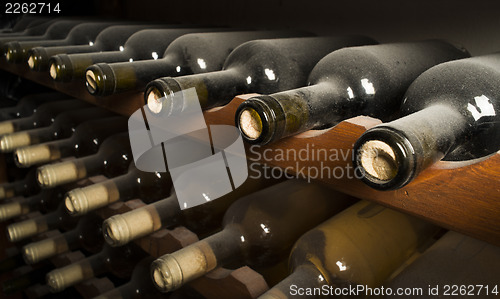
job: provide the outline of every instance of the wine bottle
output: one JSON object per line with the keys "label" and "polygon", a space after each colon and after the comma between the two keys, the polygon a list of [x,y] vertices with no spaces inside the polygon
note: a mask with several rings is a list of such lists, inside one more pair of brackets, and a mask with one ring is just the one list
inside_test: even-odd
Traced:
{"label": "wine bottle", "polygon": [[40,191],[40,187],[37,182],[36,177],[36,170],[37,169],[33,168],[28,171],[23,179],[8,183],[0,184],[0,199],[6,199],[18,196],[31,196],[36,194]]}
{"label": "wine bottle", "polygon": [[[335,290],[342,290],[350,287],[355,289],[359,286],[372,288],[380,286],[393,272],[437,232],[437,228],[431,224],[402,213],[365,201],[361,201],[330,219],[303,235],[295,244],[289,257],[289,268],[292,274],[259,298],[312,298],[306,294],[296,294],[295,289],[302,288],[325,290],[330,296],[349,297],[334,293]],[[357,296],[363,297],[364,293]]]}
{"label": "wine bottle", "polygon": [[224,105],[238,94],[253,92],[269,93],[293,88],[305,85],[307,81],[307,77],[314,66],[323,56],[339,48],[369,44],[375,44],[373,40],[366,37],[356,36],[350,36],[338,37],[313,37],[278,39],[257,40],[244,43],[232,51],[224,63],[223,70],[214,72],[184,76],[174,78],[166,77],[157,79],[146,85],[145,100],[150,110],[154,113],[158,113],[164,109],[170,109],[171,101],[182,101],[181,91],[195,86],[202,109],[206,109]]}
{"label": "wine bottle", "polygon": [[127,120],[125,117],[118,116],[102,119],[87,121],[77,126],[71,138],[49,142],[43,144],[35,145],[17,149],[14,153],[14,160],[18,167],[29,167],[33,165],[41,164],[72,156],[77,157],[81,157],[95,154],[105,139],[117,133],[125,132],[128,127]]}
{"label": "wine bottle", "polygon": [[154,259],[153,257],[147,257],[138,263],[132,274],[130,281],[125,284],[98,296],[93,299],[130,299],[153,298],[168,298],[167,295],[160,292],[156,289],[150,277],[150,266]]}
{"label": "wine bottle", "polygon": [[454,161],[473,159],[486,156],[500,149],[500,102],[498,96],[500,92],[500,53],[485,56],[470,58],[441,64],[425,72],[412,83],[405,95],[401,108],[402,118],[375,127],[367,131],[359,138],[354,147],[354,165],[363,172],[363,182],[376,189],[384,190],[401,188],[412,180],[424,169],[442,159]]}
{"label": "wine bottle", "polygon": [[188,282],[204,275],[218,266],[222,266],[230,262],[234,263],[241,262],[255,269],[264,265],[269,266],[279,261],[282,256],[286,255],[297,238],[305,232],[348,206],[351,202],[348,197],[321,186],[295,180],[291,180],[252,194],[237,201],[226,211],[224,218],[222,231],[173,253],[165,255],[157,259],[152,265],[152,276],[157,287],[164,292],[176,289]]}
{"label": "wine bottle", "polygon": [[50,18],[43,17],[39,17],[27,15],[23,15],[15,21],[11,28],[5,28],[0,31],[0,37],[9,36],[16,36],[29,35],[28,30],[41,24],[48,22]]}
{"label": "wine bottle", "polygon": [[93,74],[86,78],[103,78],[96,82],[95,88],[88,89],[90,93],[97,96],[104,96],[127,91],[136,91],[143,90],[149,81],[165,76],[177,76],[210,72],[221,70],[225,60],[232,50],[241,44],[250,40],[271,38],[307,36],[307,33],[288,31],[238,31],[234,32],[211,32],[186,34],[174,40],[166,49],[161,59],[152,59],[130,63],[126,62],[107,64],[102,63],[92,65],[86,71]]}
{"label": "wine bottle", "polygon": [[130,244],[126,246],[118,248],[113,248],[108,246],[104,246],[101,252],[90,257],[62,268],[55,269],[47,274],[46,279],[51,291],[55,293],[94,277],[110,272],[121,278],[128,278],[132,273],[136,264],[146,256],[144,251],[134,244]]}
{"label": "wine bottle", "polygon": [[[66,82],[76,80],[85,80],[86,68],[93,64],[103,62],[131,62],[139,60],[156,59],[162,54],[170,43],[178,37],[188,33],[199,32],[221,31],[223,29],[205,28],[178,28],[176,29],[154,29],[142,30],[130,36],[122,47],[117,51],[110,51],[95,53],[69,54],[70,55],[62,54],[56,55],[51,58],[49,62],[50,66],[50,75],[54,80]],[[100,77],[93,80],[100,80]]]}
{"label": "wine bottle", "polygon": [[169,197],[139,208],[133,210],[123,214],[118,214],[106,219],[103,223],[103,231],[106,242],[112,246],[121,246],[134,240],[148,235],[163,228],[168,228],[181,225],[201,236],[214,231],[219,228],[224,214],[230,205],[240,198],[267,187],[276,184],[279,180],[248,178],[242,185],[235,190],[221,197],[203,204],[187,209],[181,210],[176,194],[174,193]]}
{"label": "wine bottle", "polygon": [[51,188],[72,182],[75,182],[84,178],[99,175],[103,175],[109,178],[117,176],[126,172],[132,159],[130,144],[128,133],[122,133],[106,139],[99,148],[98,153],[89,156],[68,161],[45,165],[37,168],[37,179],[42,188]]}
{"label": "wine bottle", "polygon": [[68,96],[61,93],[53,92],[49,92],[45,93],[31,94],[25,96],[18,101],[15,106],[7,108],[0,109],[0,121],[4,121],[14,119],[28,117],[32,115],[36,110],[39,106],[45,103],[53,102],[63,100],[68,98]]}
{"label": "wine bottle", "polygon": [[71,251],[82,249],[91,253],[97,253],[101,250],[104,243],[102,232],[102,218],[99,216],[91,213],[80,219],[77,226],[73,229],[57,236],[28,244],[22,248],[22,257],[27,264],[35,264],[55,256]]}
{"label": "wine bottle", "polygon": [[39,40],[33,41],[14,41],[6,44],[8,53],[7,61],[13,63],[26,63],[27,60],[30,66],[34,64],[34,61],[29,61],[30,50],[35,47],[48,47],[53,46],[76,45],[88,44],[94,41],[98,34],[104,29],[113,25],[121,24],[116,22],[86,22],[73,27],[64,39]]}
{"label": "wine bottle", "polygon": [[[388,283],[386,285],[394,290],[398,288],[421,288],[427,290],[429,285],[433,286],[440,285],[441,287],[446,285],[469,286],[482,285],[486,288],[480,291],[475,289],[475,295],[481,295],[486,298],[489,296],[498,295],[498,270],[500,266],[500,248],[476,239],[454,232],[448,232],[413,262]],[[437,293],[434,297],[424,293],[414,298],[439,298]],[[470,293],[471,287],[467,287],[466,293]],[[396,298],[393,296],[386,296],[386,298]]]}
{"label": "wine bottle", "polygon": [[78,125],[92,119],[106,118],[109,117],[116,116],[116,114],[106,109],[98,107],[91,107],[88,108],[63,112],[57,115],[50,126],[46,127],[19,132],[3,135],[0,139],[0,151],[5,153],[14,151],[15,149],[26,146],[43,143],[59,139],[70,138]]}
{"label": "wine bottle", "polygon": [[8,220],[19,216],[28,214],[36,211],[47,212],[56,209],[58,204],[63,200],[65,192],[68,191],[61,188],[56,188],[52,189],[43,190],[39,193],[35,195],[28,197],[20,197],[12,199],[10,202],[4,203],[0,205],[0,222]]}
{"label": "wine bottle", "polygon": [[245,141],[254,144],[264,144],[311,129],[323,129],[331,127],[348,118],[360,115],[367,115],[386,120],[395,114],[402,100],[403,94],[414,79],[427,69],[437,64],[451,60],[467,57],[468,53],[445,42],[435,41],[387,44],[341,49],[326,56],[316,65],[310,75],[308,86],[268,95],[253,97],[241,104],[236,113],[236,124],[240,130]]}
{"label": "wine bottle", "polygon": [[69,99],[67,100],[47,103],[39,106],[33,114],[29,117],[8,121],[0,122],[0,135],[3,135],[26,130],[48,126],[53,123],[55,117],[62,112],[92,107],[92,105],[81,100],[73,99]]}
{"label": "wine bottle", "polygon": [[119,51],[126,41],[131,35],[141,30],[151,28],[164,27],[164,26],[149,24],[142,24],[140,25],[121,25],[111,26],[101,31],[95,38],[95,40],[89,40],[89,42],[85,44],[76,44],[60,46],[41,46],[31,48],[28,52],[28,64],[31,69],[37,71],[45,71],[49,70],[49,59],[53,56],[59,54],[64,54],[85,53],[105,51]]}
{"label": "wine bottle", "polygon": [[146,202],[152,202],[168,196],[172,191],[172,182],[169,173],[155,172],[146,172],[138,170],[131,162],[128,173],[105,181],[82,188],[77,188],[70,191],[66,194],[65,199],[66,208],[71,215],[83,215],[93,210],[103,207],[120,200],[129,200],[137,198],[141,199]]}
{"label": "wine bottle", "polygon": [[[45,34],[36,36],[10,37],[0,37],[0,53],[4,54],[6,59],[9,60],[19,55],[24,55],[21,53],[17,53],[18,48],[16,43],[27,41],[35,41],[52,40],[61,39],[65,38],[72,29],[76,26],[84,22],[83,20],[72,20],[64,19],[66,20],[57,21],[50,25],[46,30]],[[13,41],[13,47],[9,47],[8,44]]]}
{"label": "wine bottle", "polygon": [[72,217],[67,214],[63,202],[56,211],[38,217],[23,221],[14,223],[7,226],[7,233],[8,239],[12,242],[17,242],[47,231],[55,229],[70,229],[74,227],[79,219],[76,217]]}

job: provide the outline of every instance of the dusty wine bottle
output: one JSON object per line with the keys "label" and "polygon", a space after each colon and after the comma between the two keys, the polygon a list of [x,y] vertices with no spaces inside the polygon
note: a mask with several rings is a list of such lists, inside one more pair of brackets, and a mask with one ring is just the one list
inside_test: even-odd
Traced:
{"label": "dusty wine bottle", "polygon": [[91,253],[95,253],[99,252],[104,244],[101,227],[103,218],[91,213],[80,219],[77,226],[73,229],[62,234],[36,242],[25,245],[22,249],[22,257],[27,264],[35,264],[63,253],[79,249],[83,249]]}
{"label": "dusty wine bottle", "polygon": [[307,81],[307,77],[314,66],[321,58],[332,51],[345,47],[362,45],[375,43],[371,38],[358,36],[339,36],[335,37],[312,37],[258,40],[247,42],[237,47],[227,58],[221,71],[184,76],[174,78],[168,77],[156,79],[147,85],[145,95],[145,101],[152,112],[157,113],[171,109],[172,101],[183,101],[180,91],[195,87],[202,108],[205,109],[225,105],[235,96],[239,94],[253,92],[269,93],[294,88],[305,85]]}
{"label": "dusty wine bottle", "polygon": [[32,115],[36,110],[39,106],[45,103],[53,102],[63,100],[68,98],[68,96],[61,93],[55,92],[49,92],[45,93],[31,94],[25,96],[18,101],[16,106],[5,108],[0,109],[0,121],[5,121],[13,119],[28,117]]}
{"label": "dusty wine bottle", "polygon": [[134,244],[130,244],[123,247],[117,248],[113,248],[108,246],[104,246],[101,252],[90,257],[62,268],[55,269],[46,275],[46,280],[48,285],[54,293],[59,292],[69,287],[77,284],[94,277],[110,272],[121,278],[128,278],[132,273],[136,264],[141,260],[146,257],[146,253]]}
{"label": "dusty wine bottle", "polygon": [[94,88],[88,90],[92,95],[104,96],[127,91],[136,91],[143,90],[149,81],[165,76],[178,76],[192,74],[204,73],[221,70],[225,60],[232,50],[241,44],[250,40],[271,38],[307,36],[312,34],[290,31],[236,31],[234,32],[211,32],[186,34],[174,40],[166,49],[161,59],[152,59],[130,63],[126,62],[107,64],[94,64],[87,69],[87,73],[91,72],[93,75],[86,78],[102,78]]}
{"label": "dusty wine bottle", "polygon": [[169,173],[161,172],[144,172],[137,169],[132,162],[128,173],[105,181],[82,188],[76,188],[67,193],[65,197],[65,204],[68,211],[71,215],[83,215],[98,208],[103,207],[120,200],[128,200],[138,198],[146,202],[152,202],[168,196],[172,191],[172,181]]}
{"label": "dusty wine bottle", "polygon": [[309,86],[268,95],[253,97],[241,104],[236,113],[236,124],[240,130],[245,141],[254,144],[264,144],[311,129],[323,129],[331,127],[348,118],[360,115],[367,115],[386,120],[396,113],[405,91],[414,79],[423,72],[434,65],[451,60],[469,57],[467,52],[445,42],[435,41],[387,44],[341,49],[326,56],[315,66],[308,79]]}
{"label": "dusty wine bottle", "polygon": [[132,159],[130,144],[128,133],[122,133],[106,139],[99,148],[98,153],[89,156],[68,161],[41,166],[37,170],[37,179],[42,188],[52,188],[56,186],[78,181],[84,178],[96,175],[102,175],[111,178],[126,172]]}
{"label": "dusty wine bottle", "polygon": [[66,212],[64,204],[61,204],[57,210],[51,213],[27,220],[10,224],[7,228],[7,237],[12,242],[17,242],[44,232],[54,229],[71,229],[76,225],[78,218],[69,216]]}
{"label": "dusty wine bottle", "polygon": [[14,159],[17,166],[23,168],[54,161],[59,159],[73,156],[77,158],[90,155],[95,154],[105,139],[113,135],[126,131],[128,127],[126,118],[119,116],[102,119],[87,121],[77,126],[74,133],[70,138],[21,148],[17,149],[14,153]]}
{"label": "dusty wine bottle", "polygon": [[152,265],[152,276],[156,286],[163,292],[172,291],[189,282],[228,262],[241,262],[255,269],[265,264],[268,266],[279,261],[282,256],[286,255],[298,237],[312,227],[320,223],[345,208],[352,202],[344,195],[335,193],[330,189],[321,186],[295,180],[291,180],[286,182],[270,187],[240,199],[233,204],[225,213],[222,231],[173,253],[165,255],[157,259]]}
{"label": "dusty wine bottle", "polygon": [[[93,64],[103,62],[111,63],[114,62],[131,62],[139,60],[156,59],[163,53],[170,43],[178,37],[188,33],[199,32],[221,31],[223,29],[205,28],[179,28],[175,29],[154,29],[142,30],[130,36],[122,47],[117,51],[108,51],[99,53],[65,54],[54,55],[50,60],[50,75],[54,80],[66,82],[74,80],[85,80],[87,67]],[[102,78],[96,77],[93,81],[98,81]]]}
{"label": "dusty wine bottle", "polygon": [[372,187],[380,190],[397,189],[406,185],[424,169],[442,159],[454,161],[473,159],[483,157],[500,149],[500,72],[500,54],[485,55],[441,64],[425,72],[412,83],[405,95],[401,108],[402,118],[375,127],[367,131],[359,138],[354,147],[354,166],[362,170],[362,181]]}
{"label": "dusty wine bottle", "polygon": [[60,188],[51,189],[43,190],[39,193],[35,195],[28,197],[21,197],[15,198],[8,202],[0,205],[0,221],[5,221],[19,216],[28,214],[36,211],[47,212],[56,209],[59,203],[61,202],[66,191]]}
{"label": "dusty wine bottle", "polygon": [[[499,294],[498,278],[500,263],[500,248],[482,241],[451,231],[446,234],[428,249],[412,263],[401,271],[396,277],[385,285],[394,289],[407,287],[418,289],[427,290],[429,285],[434,286],[438,285],[459,286],[474,286],[478,285],[489,286],[481,291],[476,290],[476,294],[487,297]],[[414,298],[439,298],[439,295],[431,296],[427,293],[423,293],[419,295],[415,294]],[[397,298],[394,296],[388,296],[385,298]],[[472,287],[468,287],[469,292]]]}
{"label": "dusty wine bottle", "polygon": [[45,71],[49,70],[49,59],[53,56],[59,54],[63,54],[85,53],[107,51],[119,51],[126,41],[131,35],[141,30],[150,28],[161,27],[160,25],[146,24],[140,25],[123,25],[111,26],[103,30],[96,36],[95,40],[89,40],[88,44],[75,45],[77,44],[62,46],[34,47],[28,51],[28,64],[31,69],[37,71]]}
{"label": "dusty wine bottle", "polygon": [[0,151],[5,153],[14,151],[15,149],[26,146],[43,143],[59,139],[69,138],[75,132],[76,126],[89,120],[116,116],[116,114],[106,109],[98,107],[89,108],[74,110],[63,112],[57,115],[50,126],[46,127],[19,132],[3,135],[0,139]]}
{"label": "dusty wine bottle", "polygon": [[[311,294],[294,294],[293,290],[298,288],[314,290],[330,290],[329,286],[338,289],[361,286],[366,286],[372,288],[379,286],[407,259],[437,232],[437,228],[431,224],[402,213],[365,201],[361,201],[330,219],[303,235],[295,244],[289,257],[289,269],[293,273],[259,298],[311,298]],[[330,296],[338,295],[343,298],[351,298],[344,294],[331,292]],[[362,293],[358,297],[364,297]],[[316,294],[315,298],[320,297]]]}
{"label": "dusty wine bottle", "polygon": [[48,47],[53,46],[76,45],[88,44],[94,41],[97,35],[104,29],[113,25],[120,24],[115,22],[87,22],[77,25],[72,28],[64,39],[39,40],[31,41],[14,41],[6,44],[7,50],[7,61],[13,63],[27,63],[31,66],[35,62],[29,60],[30,50],[35,47]]}
{"label": "dusty wine bottle", "polygon": [[177,197],[174,192],[170,197],[133,210],[127,213],[114,215],[103,222],[103,231],[106,242],[112,246],[121,246],[139,238],[149,235],[162,228],[168,228],[178,225],[182,225],[198,235],[203,235],[213,231],[219,227],[225,212],[230,205],[241,197],[276,184],[279,180],[248,178],[242,185],[235,190],[221,197],[203,204],[187,209],[181,210]]}
{"label": "dusty wine bottle", "polygon": [[73,99],[69,99],[67,100],[47,103],[39,106],[33,114],[29,117],[8,121],[0,122],[0,136],[3,135],[36,128],[46,127],[53,123],[55,117],[59,114],[65,111],[77,110],[80,109],[94,107],[91,105],[81,100]]}

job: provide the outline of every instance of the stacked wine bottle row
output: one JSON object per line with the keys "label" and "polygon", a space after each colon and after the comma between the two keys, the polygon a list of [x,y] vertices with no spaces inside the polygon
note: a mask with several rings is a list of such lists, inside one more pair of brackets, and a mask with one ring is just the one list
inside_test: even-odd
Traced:
{"label": "stacked wine bottle row", "polygon": [[[26,296],[45,296],[119,298],[168,297],[291,298],[345,295],[346,290],[356,289],[360,297],[369,296],[367,289],[414,287],[415,278],[439,266],[443,272],[432,280],[419,282],[424,293],[428,284],[474,284],[455,270],[458,258],[468,259],[471,273],[477,272],[490,295],[498,295],[498,267],[500,263],[500,248],[451,232],[447,233],[426,221],[299,179],[271,179],[262,176],[265,165],[251,164],[258,177],[251,176],[242,186],[218,199],[202,192],[205,204],[182,210],[169,172],[144,172],[135,165],[129,138],[127,118],[81,100],[51,91],[24,96],[11,91],[7,96],[18,103],[0,110],[0,150],[4,155],[8,182],[0,185],[0,221],[6,224],[6,237],[13,246],[11,255],[0,263],[0,268],[11,276],[2,282],[4,293],[24,292]],[[353,116],[368,115],[386,122],[365,132],[353,146],[352,164],[361,180],[376,190],[403,189],[423,170],[440,160],[460,161],[483,158],[500,150],[499,104],[500,54],[470,58],[467,50],[440,40],[380,44],[366,36],[318,36],[300,31],[261,31],[192,25],[177,25],[61,18],[53,20],[23,21],[34,26],[0,36],[3,69],[21,72],[47,85],[66,91],[76,86],[100,106],[121,105],[120,97],[143,97],[144,115],[165,116],[180,113],[190,103],[186,91],[193,89],[202,110],[225,106],[240,94],[258,93],[236,107],[229,116],[247,143],[256,145],[279,144],[285,138],[310,130],[328,129]],[[487,211],[494,216],[500,209]]]}

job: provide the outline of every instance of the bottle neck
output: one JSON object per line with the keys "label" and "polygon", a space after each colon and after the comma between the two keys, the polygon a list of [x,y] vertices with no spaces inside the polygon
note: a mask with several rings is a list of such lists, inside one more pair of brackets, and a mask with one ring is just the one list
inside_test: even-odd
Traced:
{"label": "bottle neck", "polygon": [[31,69],[37,71],[44,71],[48,70],[50,65],[49,62],[50,58],[55,55],[65,53],[63,54],[80,53],[87,53],[101,50],[97,46],[92,46],[88,45],[72,45],[62,46],[42,47],[38,47],[32,48],[29,52],[28,64]]}
{"label": "bottle neck", "polygon": [[57,141],[40,144],[27,147],[19,148],[14,152],[14,159],[18,167],[24,168],[45,163],[51,161],[55,161],[61,158],[72,156],[76,150],[74,146],[73,137]]}
{"label": "bottle neck", "polygon": [[443,158],[461,139],[466,132],[467,124],[465,118],[457,111],[451,107],[445,105],[437,104],[391,122],[377,126],[369,130],[359,138],[354,147],[355,168],[360,168],[363,173],[363,181],[374,188],[384,190],[400,188],[408,183],[419,173],[424,169]]}
{"label": "bottle neck", "polygon": [[14,133],[5,135],[0,138],[0,151],[4,152],[11,152],[18,148],[49,141],[53,139],[54,133],[58,128],[58,124],[55,123],[50,126],[42,128],[24,131]]}
{"label": "bottle neck", "polygon": [[[311,298],[313,293],[314,297],[331,293],[327,293],[330,289],[326,280],[319,270],[312,265],[308,264],[304,264],[295,269],[292,274],[287,277],[268,291],[259,297],[261,299],[277,299],[298,298]],[[311,290],[312,293],[305,292],[304,290]]]}
{"label": "bottle neck", "polygon": [[87,71],[87,89],[92,95],[101,96],[107,96],[112,94],[130,91],[137,91],[142,90],[146,87],[147,83],[155,79],[163,76],[176,74],[175,67],[169,59],[158,59],[154,60],[146,60],[130,62],[109,63],[101,63],[90,66]]}
{"label": "bottle neck", "polygon": [[184,91],[191,88],[195,88],[200,105],[202,109],[207,109],[224,105],[233,99],[234,95],[248,92],[245,79],[241,77],[237,69],[231,69],[214,72],[184,76],[175,78],[166,77],[154,80],[147,85],[145,95],[145,100],[152,112],[155,113],[176,111],[179,107],[183,107],[184,102],[192,99],[186,99]]}
{"label": "bottle neck", "polygon": [[75,229],[61,235],[51,238],[45,239],[41,241],[29,244],[23,247],[23,256],[26,263],[31,264],[35,264],[39,262],[69,251],[78,248],[79,237],[79,233],[77,229]]}
{"label": "bottle neck", "polygon": [[123,214],[118,214],[111,217],[104,221],[103,226],[104,237],[108,243],[113,246],[121,246],[126,244],[133,240],[146,236],[164,227],[171,227],[179,222],[180,210],[177,198],[174,194],[167,198],[146,206],[138,208]]}
{"label": "bottle neck", "polygon": [[241,235],[235,227],[227,226],[222,231],[173,253],[165,255],[157,259],[152,265],[153,280],[158,288],[165,292],[172,291],[189,282],[206,274],[216,268],[238,257],[241,251],[240,247],[241,241],[240,239]]}
{"label": "bottle neck", "polygon": [[32,219],[26,220],[21,222],[17,222],[12,224],[7,227],[8,237],[11,242],[16,242],[50,230],[57,228],[62,225],[61,223],[64,217],[61,209],[59,210],[43,216]]}

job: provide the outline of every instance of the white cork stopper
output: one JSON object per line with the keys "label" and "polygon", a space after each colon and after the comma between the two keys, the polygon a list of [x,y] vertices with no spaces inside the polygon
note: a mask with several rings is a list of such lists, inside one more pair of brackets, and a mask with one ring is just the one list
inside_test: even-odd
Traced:
{"label": "white cork stopper", "polygon": [[91,70],[87,70],[86,73],[86,81],[89,88],[92,92],[95,92],[97,88],[96,78],[95,73]]}
{"label": "white cork stopper", "polygon": [[360,164],[368,174],[381,181],[388,181],[392,179],[396,176],[398,169],[397,159],[394,150],[387,143],[377,140],[370,140],[362,145],[359,151],[359,160]]}
{"label": "white cork stopper", "polygon": [[157,114],[161,112],[163,107],[163,102],[164,98],[158,89],[153,87],[154,88],[151,88],[147,96],[147,104],[150,111]]}
{"label": "white cork stopper", "polygon": [[57,69],[56,69],[57,67],[55,63],[51,63],[49,70],[50,75],[53,80],[57,79]]}
{"label": "white cork stopper", "polygon": [[33,55],[30,55],[28,59],[28,65],[30,69],[34,69],[35,63],[35,61],[34,63],[35,59]]}
{"label": "white cork stopper", "polygon": [[262,121],[258,113],[254,109],[250,108],[247,108],[241,112],[239,120],[240,130],[250,139],[255,139],[259,138],[262,133]]}

